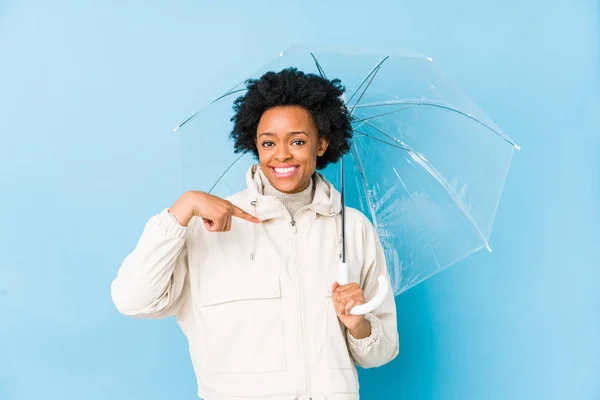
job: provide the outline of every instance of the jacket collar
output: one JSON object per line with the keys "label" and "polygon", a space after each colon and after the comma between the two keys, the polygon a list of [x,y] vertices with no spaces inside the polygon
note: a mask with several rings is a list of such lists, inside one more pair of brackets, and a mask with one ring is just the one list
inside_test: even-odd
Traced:
{"label": "jacket collar", "polygon": [[[247,169],[246,180],[250,197],[252,202],[251,206],[255,207],[257,217],[263,221],[275,218],[286,216],[286,211],[284,206],[278,199],[272,196],[266,196],[262,194],[263,183],[261,174],[258,173],[260,166],[256,164]],[[313,176],[314,180],[315,190],[313,201],[307,208],[313,211],[314,215],[329,216],[336,215],[341,212],[341,195],[335,188],[321,173],[316,171]]]}

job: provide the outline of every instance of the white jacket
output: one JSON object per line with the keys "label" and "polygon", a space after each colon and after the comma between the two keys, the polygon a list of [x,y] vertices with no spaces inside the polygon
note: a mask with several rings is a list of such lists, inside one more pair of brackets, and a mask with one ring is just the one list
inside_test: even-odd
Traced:
{"label": "white jacket", "polygon": [[[297,399],[357,400],[359,388],[355,364],[365,368],[381,366],[395,358],[399,350],[395,304],[392,289],[382,306],[366,316],[371,325],[371,336],[358,340],[353,338],[337,318],[331,299],[331,284],[338,279],[341,250],[341,204],[339,192],[319,173],[314,174],[315,194],[312,204],[299,210],[293,218],[277,198],[262,195],[261,179],[254,166],[247,173],[248,189],[227,198],[234,204],[264,221],[257,225],[235,217],[229,232],[210,233],[206,230],[200,218],[194,217],[185,228],[169,217],[166,208],[148,221],[136,247],[125,259],[112,286],[112,298],[118,310],[125,315],[141,318],[161,318],[174,315],[189,343],[189,349],[197,379],[199,397],[210,400],[293,400]],[[347,259],[350,282],[359,282],[368,301],[377,291],[377,276],[387,273],[383,251],[374,228],[368,219],[356,209],[346,208]]]}

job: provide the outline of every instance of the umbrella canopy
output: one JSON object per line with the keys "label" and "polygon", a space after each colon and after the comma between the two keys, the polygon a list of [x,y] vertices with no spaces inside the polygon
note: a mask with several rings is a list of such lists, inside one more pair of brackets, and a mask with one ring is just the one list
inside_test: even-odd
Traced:
{"label": "umbrella canopy", "polygon": [[[384,249],[393,291],[397,295],[482,248],[490,250],[489,240],[495,215],[514,150],[520,148],[438,68],[431,58],[411,51],[399,51],[387,54],[293,47],[246,78],[258,78],[267,72],[293,67],[331,79],[339,78],[346,89],[344,99],[352,117],[353,136],[351,150],[341,161],[321,171],[344,195],[345,204],[360,210],[370,219],[376,228]],[[228,136],[232,128],[233,101],[247,91],[244,80],[178,126],[181,130],[184,189],[206,190],[223,198],[245,188],[245,171],[256,161],[251,154],[235,154]],[[206,188],[207,181],[213,184]]]}

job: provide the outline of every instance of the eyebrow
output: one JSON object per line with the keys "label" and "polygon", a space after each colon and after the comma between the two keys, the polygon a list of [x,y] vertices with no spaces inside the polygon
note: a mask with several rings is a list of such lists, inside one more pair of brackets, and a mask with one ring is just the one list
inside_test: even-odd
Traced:
{"label": "eyebrow", "polygon": [[[302,134],[308,136],[308,134],[304,131],[290,131],[289,134],[289,136],[299,135]],[[259,139],[262,136],[276,136],[275,133],[271,132],[264,132],[258,135]]]}

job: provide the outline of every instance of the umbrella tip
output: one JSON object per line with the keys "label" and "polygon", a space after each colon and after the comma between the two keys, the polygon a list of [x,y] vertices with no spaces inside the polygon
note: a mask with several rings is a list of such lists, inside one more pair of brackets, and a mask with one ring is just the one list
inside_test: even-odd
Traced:
{"label": "umbrella tip", "polygon": [[282,51],[279,56],[280,56],[280,57],[284,55],[285,53],[286,52]]}
{"label": "umbrella tip", "polygon": [[433,58],[432,57],[426,57],[428,61],[431,61],[429,62],[433,61]]}
{"label": "umbrella tip", "polygon": [[521,147],[515,144],[514,143],[514,147],[518,150],[521,150]]}
{"label": "umbrella tip", "polygon": [[492,250],[488,243],[486,243],[486,247],[489,253],[490,252],[491,254]]}
{"label": "umbrella tip", "polygon": [[179,130],[180,126],[178,126],[174,128],[173,131],[173,132],[177,132]]}

